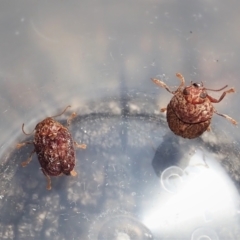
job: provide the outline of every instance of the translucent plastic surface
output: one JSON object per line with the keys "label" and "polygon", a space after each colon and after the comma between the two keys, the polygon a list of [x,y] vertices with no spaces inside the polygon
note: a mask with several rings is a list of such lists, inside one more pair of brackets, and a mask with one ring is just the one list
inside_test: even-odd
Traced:
{"label": "translucent plastic surface", "polygon": [[[52,1],[1,1],[0,6],[1,19],[0,64],[0,198],[0,239],[42,239],[145,240],[231,240],[240,239],[240,209],[239,200],[240,178],[239,144],[240,136],[239,128],[224,119],[214,114],[210,131],[193,140],[184,139],[175,135],[168,128],[165,114],[160,112],[160,107],[165,107],[173,96],[164,89],[158,87],[151,82],[150,77],[162,78],[173,90],[180,82],[175,76],[176,72],[182,72],[187,83],[202,81],[207,88],[220,88],[227,84],[236,89],[236,93],[227,95],[221,102],[213,105],[219,112],[230,115],[239,122],[239,56],[238,52],[239,38],[239,2],[229,4],[225,1],[102,1]],[[76,149],[76,177],[66,176],[52,177],[52,190],[46,190],[46,178],[42,173],[36,154],[30,164],[23,168],[20,163],[25,161],[33,149],[33,144],[17,150],[16,143],[32,140],[34,136],[25,136],[20,129],[24,122],[26,132],[31,132],[39,121],[62,111],[69,103],[72,107],[62,116],[56,119],[65,125],[67,117],[74,111],[78,114],[69,128],[75,141],[87,144],[87,150]],[[217,99],[221,94],[213,93]]]}

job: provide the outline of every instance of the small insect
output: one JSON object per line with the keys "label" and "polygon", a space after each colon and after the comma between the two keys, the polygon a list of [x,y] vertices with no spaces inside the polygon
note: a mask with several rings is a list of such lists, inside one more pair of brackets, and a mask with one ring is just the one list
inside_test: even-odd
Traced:
{"label": "small insect", "polygon": [[213,112],[229,120],[232,124],[236,125],[237,123],[234,119],[224,114],[218,113],[213,106],[212,103],[218,103],[224,98],[227,93],[232,93],[236,91],[232,88],[223,92],[219,99],[216,99],[208,95],[207,90],[212,91],[220,91],[226,88],[227,85],[222,88],[217,90],[209,89],[205,88],[202,83],[191,83],[191,85],[185,87],[185,81],[183,76],[179,72],[175,75],[180,79],[181,83],[176,91],[170,91],[169,87],[163,82],[157,79],[152,78],[152,81],[159,86],[165,88],[166,90],[174,95],[169,103],[166,108],[162,108],[161,112],[167,111],[167,120],[169,127],[175,134],[180,136],[186,138],[192,139],[197,137],[207,130],[210,130],[210,125],[213,114]]}
{"label": "small insect", "polygon": [[[32,155],[36,152],[43,173],[47,179],[47,189],[50,190],[51,188],[51,181],[50,176],[59,176],[63,174],[68,175],[76,176],[77,174],[74,169],[75,165],[75,152],[74,145],[78,148],[86,149],[86,144],[79,144],[73,141],[71,134],[68,129],[61,124],[52,118],[58,117],[63,114],[70,106],[67,106],[62,113],[45,119],[37,124],[33,132],[35,131],[34,139],[35,140],[17,144],[17,148],[21,148],[23,146],[27,144],[34,144],[34,149],[31,153],[28,159],[20,164],[24,167],[28,165],[32,159]],[[72,114],[67,121],[67,126],[69,126],[72,119],[76,117],[76,113],[72,113]],[[33,133],[27,134],[24,130],[24,123],[22,126],[22,130],[25,135],[30,135]]]}

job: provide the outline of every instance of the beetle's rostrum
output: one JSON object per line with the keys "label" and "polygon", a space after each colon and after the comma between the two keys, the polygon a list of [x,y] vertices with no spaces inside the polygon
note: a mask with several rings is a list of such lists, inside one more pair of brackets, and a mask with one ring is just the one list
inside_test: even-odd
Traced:
{"label": "beetle's rostrum", "polygon": [[[22,166],[24,167],[29,164],[32,158],[32,155],[36,152],[42,171],[47,179],[47,189],[50,190],[51,188],[51,181],[50,176],[58,176],[63,174],[68,175],[76,176],[77,174],[74,169],[75,165],[75,146],[79,148],[85,149],[87,145],[83,144],[78,144],[73,141],[71,134],[68,128],[63,126],[64,125],[53,119],[63,114],[70,106],[67,106],[62,113],[52,117],[48,117],[42,121],[37,124],[34,130],[35,132],[34,139],[33,141],[21,143],[17,145],[17,149],[27,144],[33,144],[34,148],[29,157],[26,161],[22,162]],[[67,122],[69,127],[71,121],[76,115],[74,112],[69,118]],[[22,130],[25,135],[31,135],[24,132],[24,123],[22,126]]]}
{"label": "beetle's rostrum", "polygon": [[167,112],[167,121],[170,129],[177,135],[182,137],[191,139],[199,136],[205,131],[210,129],[210,125],[213,114],[214,113],[223,117],[229,120],[232,124],[236,125],[237,123],[235,120],[227,115],[218,113],[211,103],[218,103],[224,98],[227,93],[231,93],[235,92],[234,88],[230,88],[230,89],[223,92],[219,99],[216,99],[208,95],[207,91],[220,91],[228,87],[227,85],[220,89],[215,90],[213,89],[208,89],[203,86],[203,83],[193,83],[189,86],[185,86],[185,80],[183,76],[179,72],[175,75],[182,81],[176,91],[170,91],[169,87],[162,81],[154,78],[152,78],[152,81],[159,86],[165,88],[166,90],[174,95],[168,104],[167,108],[162,108],[160,112]]}

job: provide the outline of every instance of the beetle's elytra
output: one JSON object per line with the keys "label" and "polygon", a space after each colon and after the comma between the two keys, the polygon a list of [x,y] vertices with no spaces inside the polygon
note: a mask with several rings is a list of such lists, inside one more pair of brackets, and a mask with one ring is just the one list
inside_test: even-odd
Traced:
{"label": "beetle's elytra", "polygon": [[223,92],[219,99],[216,99],[208,95],[207,90],[212,91],[220,91],[226,88],[227,86],[217,90],[209,89],[205,88],[202,83],[191,83],[191,85],[185,87],[185,81],[183,76],[179,72],[175,75],[180,79],[181,83],[176,91],[170,91],[169,87],[162,81],[157,79],[152,79],[153,82],[159,86],[165,88],[166,90],[174,95],[166,108],[162,108],[161,112],[167,111],[167,121],[170,129],[177,135],[182,137],[191,139],[200,136],[204,132],[209,129],[213,113],[215,113],[227,119],[232,122],[235,126],[237,123],[234,119],[224,114],[218,113],[213,106],[212,103],[218,103],[224,98],[227,93],[231,93],[235,92],[234,88],[230,88],[229,90]]}
{"label": "beetle's elytra", "polygon": [[[75,151],[74,146],[84,149],[86,148],[86,144],[78,144],[74,142],[68,128],[64,126],[52,118],[58,117],[63,114],[70,106],[67,106],[62,113],[52,117],[47,118],[37,124],[34,130],[35,131],[34,140],[29,142],[21,143],[17,145],[17,149],[27,144],[33,144],[34,148],[29,157],[26,161],[22,162],[22,166],[24,167],[29,164],[32,158],[32,155],[36,152],[42,171],[47,179],[47,189],[50,190],[51,188],[51,181],[50,176],[58,176],[63,174],[68,175],[76,176],[77,174],[74,169],[75,165]],[[69,125],[71,121],[76,115],[74,112],[67,121],[68,125]],[[24,134],[28,135],[32,134],[26,134],[24,130],[24,123],[22,126],[22,130]]]}

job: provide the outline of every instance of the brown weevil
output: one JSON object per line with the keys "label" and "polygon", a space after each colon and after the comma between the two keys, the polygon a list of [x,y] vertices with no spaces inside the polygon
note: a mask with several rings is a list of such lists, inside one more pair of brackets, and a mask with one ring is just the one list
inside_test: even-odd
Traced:
{"label": "brown weevil", "polygon": [[[24,167],[29,164],[32,159],[32,155],[36,152],[43,174],[47,177],[47,189],[50,190],[51,188],[51,181],[50,176],[59,176],[63,174],[68,175],[76,176],[77,174],[74,169],[75,165],[75,151],[74,147],[85,149],[87,145],[74,142],[70,132],[68,128],[64,126],[57,121],[53,119],[63,114],[70,106],[67,106],[62,113],[51,117],[48,117],[42,121],[38,123],[33,131],[35,131],[34,139],[35,140],[17,144],[17,148],[21,148],[23,146],[27,144],[34,144],[34,149],[31,153],[28,159],[20,164]],[[67,126],[69,126],[71,121],[76,115],[74,112],[67,121]],[[24,130],[24,123],[22,126],[22,130],[24,134],[29,135],[33,133],[27,134]]]}
{"label": "brown weevil", "polygon": [[213,114],[213,112],[229,120],[232,124],[236,125],[237,123],[234,119],[224,114],[218,113],[213,106],[212,103],[218,103],[224,98],[227,93],[231,93],[235,92],[234,88],[230,88],[229,90],[223,92],[219,99],[216,99],[208,95],[207,90],[212,91],[220,91],[226,88],[227,85],[222,88],[217,90],[209,89],[205,88],[202,83],[193,83],[189,86],[185,86],[185,81],[183,76],[179,72],[175,75],[179,78],[181,82],[179,86],[176,91],[170,91],[169,87],[162,81],[154,78],[152,78],[152,81],[159,86],[165,88],[166,90],[174,95],[169,103],[166,108],[162,108],[161,112],[167,111],[167,121],[170,129],[177,135],[182,137],[191,139],[199,136],[205,131],[210,129],[210,125]]}

